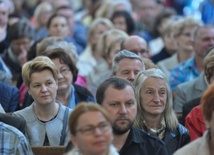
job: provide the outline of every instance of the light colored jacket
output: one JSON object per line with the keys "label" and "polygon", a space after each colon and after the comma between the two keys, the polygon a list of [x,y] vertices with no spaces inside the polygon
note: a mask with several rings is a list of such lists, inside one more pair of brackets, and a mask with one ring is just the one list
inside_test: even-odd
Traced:
{"label": "light colored jacket", "polygon": [[208,85],[205,79],[204,71],[197,79],[187,82],[181,84],[177,86],[176,91],[176,96],[174,101],[174,105],[173,110],[174,108],[175,112],[182,112],[182,108],[184,104],[196,98],[201,97],[205,90],[207,89]]}
{"label": "light colored jacket", "polygon": [[209,136],[209,135],[208,131],[206,131],[203,136],[186,145],[180,149],[176,151],[173,155],[210,155],[210,151],[208,142]]}
{"label": "light colored jacket", "polygon": [[[65,155],[81,155],[81,153],[79,149],[80,148],[75,148],[77,147],[74,148],[69,152]],[[119,155],[119,154],[116,149],[112,144],[109,149],[109,151],[108,155]]]}
{"label": "light colored jacket", "polygon": [[[47,136],[50,143],[50,146],[59,146],[60,142],[60,139],[63,126],[64,115],[66,108],[65,106],[58,102],[60,105],[60,107],[57,116],[53,119],[52,120],[45,123],[41,122],[37,117],[34,110],[34,103],[24,109],[14,112],[14,115],[23,118],[26,122],[27,128],[26,133],[26,137],[27,137],[29,141],[31,146],[43,146],[43,144],[45,139],[45,135],[47,132]],[[70,139],[70,135],[68,127],[68,124],[66,127],[65,134],[66,135],[65,137],[64,146],[66,146]],[[70,108],[69,113],[70,115],[71,110]]]}

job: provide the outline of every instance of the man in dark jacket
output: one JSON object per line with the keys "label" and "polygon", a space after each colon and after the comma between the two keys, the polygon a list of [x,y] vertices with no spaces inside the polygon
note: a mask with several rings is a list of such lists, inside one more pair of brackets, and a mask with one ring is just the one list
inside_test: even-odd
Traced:
{"label": "man in dark jacket", "polygon": [[134,121],[136,117],[137,111],[137,104],[134,93],[134,89],[129,81],[117,77],[113,77],[106,80],[98,87],[96,96],[97,102],[103,106],[110,114],[112,120],[112,124],[114,137],[113,143],[121,155],[132,155],[130,154],[137,155],[166,155],[168,154],[164,145],[162,141],[141,130],[134,127],[133,126]]}

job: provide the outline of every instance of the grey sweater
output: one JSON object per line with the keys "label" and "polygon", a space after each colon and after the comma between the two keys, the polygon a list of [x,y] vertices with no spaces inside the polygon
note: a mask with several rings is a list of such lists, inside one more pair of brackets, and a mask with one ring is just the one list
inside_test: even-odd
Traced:
{"label": "grey sweater", "polygon": [[[26,137],[27,137],[29,141],[31,146],[43,146],[44,140],[45,140],[45,136],[46,132],[50,143],[50,146],[59,146],[60,142],[60,139],[63,126],[63,121],[64,115],[66,108],[65,106],[58,102],[60,106],[60,108],[56,117],[50,121],[44,123],[37,119],[33,106],[34,108],[34,103],[22,110],[21,110],[14,112],[14,115],[23,118],[26,122],[27,126],[26,133]],[[64,146],[66,146],[70,139],[70,135],[68,127],[68,125],[67,124],[66,131],[65,135],[66,133],[64,144]],[[69,115],[71,111],[71,109],[70,108],[69,111]]]}

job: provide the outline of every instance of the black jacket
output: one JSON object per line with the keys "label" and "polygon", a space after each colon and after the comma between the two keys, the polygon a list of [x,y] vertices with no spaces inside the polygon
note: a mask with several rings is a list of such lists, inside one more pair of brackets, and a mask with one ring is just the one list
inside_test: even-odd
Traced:
{"label": "black jacket", "polygon": [[156,137],[150,135],[150,134],[143,131],[139,129],[132,127],[125,143],[121,150],[119,152],[120,155],[168,155],[167,151],[164,145],[164,142],[159,139]]}
{"label": "black jacket", "polygon": [[25,134],[26,124],[25,120],[21,118],[14,116],[8,114],[0,113],[0,122],[2,122],[6,124],[10,125],[16,128],[22,132],[24,134]]}
{"label": "black jacket", "polygon": [[165,145],[169,155],[171,155],[178,149],[190,142],[190,139],[189,132],[185,127],[180,124],[179,124],[177,129],[175,130],[167,130],[166,128],[165,138],[164,136],[163,140],[165,143]]}

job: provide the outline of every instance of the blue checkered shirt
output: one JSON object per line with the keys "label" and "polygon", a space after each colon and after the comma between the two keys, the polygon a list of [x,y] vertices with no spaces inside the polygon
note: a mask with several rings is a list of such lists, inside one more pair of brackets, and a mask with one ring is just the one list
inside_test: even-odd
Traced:
{"label": "blue checkered shirt", "polygon": [[178,85],[182,83],[190,81],[198,77],[200,74],[196,67],[195,61],[194,57],[190,59],[188,59],[188,60],[181,63],[171,71],[169,79],[169,83],[171,87],[172,90],[175,90]]}
{"label": "blue checkered shirt", "polygon": [[8,125],[1,122],[0,123],[0,155],[33,155],[33,153],[29,144],[29,143],[23,134],[17,129],[13,127]]}

